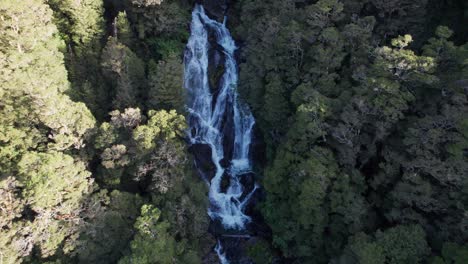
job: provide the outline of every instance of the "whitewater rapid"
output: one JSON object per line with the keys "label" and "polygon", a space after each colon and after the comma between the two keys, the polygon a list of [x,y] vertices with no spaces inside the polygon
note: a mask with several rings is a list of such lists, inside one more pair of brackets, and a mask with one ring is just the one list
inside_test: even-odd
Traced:
{"label": "whitewater rapid", "polygon": [[[215,167],[215,172],[209,183],[209,198],[210,204],[208,213],[212,221],[220,221],[225,230],[244,230],[251,219],[245,212],[246,207],[251,199],[252,195],[256,190],[257,186],[248,190],[241,184],[241,177],[252,171],[252,164],[250,154],[253,128],[255,121],[248,106],[240,101],[237,92],[238,72],[234,53],[237,48],[225,24],[211,19],[205,14],[204,8],[200,5],[196,5],[192,13],[191,32],[184,56],[185,70],[184,85],[188,93],[188,102],[187,102],[189,130],[188,134],[191,144],[197,144],[208,145],[211,150],[211,160]],[[210,87],[208,71],[210,49],[215,48],[211,45],[217,45],[224,57],[224,72],[217,87]],[[228,263],[219,239],[215,250],[218,254],[221,263]],[[225,144],[228,139],[232,147],[232,153],[226,153]],[[215,36],[216,43],[210,43],[209,39],[211,35]],[[227,130],[232,132],[229,137],[222,132]],[[222,182],[228,182],[228,186],[222,186]],[[232,122],[226,122],[227,118],[232,118]],[[218,91],[213,94],[214,89]]]}

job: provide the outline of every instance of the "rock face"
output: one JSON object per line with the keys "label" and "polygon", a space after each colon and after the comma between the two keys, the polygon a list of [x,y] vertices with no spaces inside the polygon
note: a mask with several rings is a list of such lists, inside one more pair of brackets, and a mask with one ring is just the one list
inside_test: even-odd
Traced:
{"label": "rock face", "polygon": [[189,152],[192,153],[194,158],[196,167],[199,171],[201,175],[205,180],[209,182],[214,177],[215,171],[215,166],[211,159],[212,151],[210,146],[206,144],[194,144],[189,147]]}
{"label": "rock face", "polygon": [[215,19],[218,21],[223,21],[225,14],[230,2],[232,2],[229,0],[199,0],[198,3],[202,4],[204,7],[207,13],[210,17]]}
{"label": "rock face", "polygon": [[214,250],[210,250],[212,251],[204,257],[202,261],[203,264],[219,264],[219,259]]}
{"label": "rock face", "polygon": [[223,248],[227,258],[229,259],[230,263],[241,264],[253,264],[252,260],[248,257],[247,250],[248,246],[255,243],[256,238],[252,237],[245,237],[225,236],[219,238],[224,246]]}

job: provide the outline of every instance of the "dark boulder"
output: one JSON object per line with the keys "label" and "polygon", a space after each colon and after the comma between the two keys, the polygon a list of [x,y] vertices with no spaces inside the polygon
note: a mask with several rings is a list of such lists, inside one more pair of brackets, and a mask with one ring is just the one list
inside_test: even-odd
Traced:
{"label": "dark boulder", "polygon": [[244,264],[251,264],[252,260],[247,257],[247,247],[255,242],[252,241],[254,238],[246,236],[247,237],[237,236],[224,236],[219,239],[223,242],[222,243],[224,251],[227,257],[231,263]]}
{"label": "dark boulder", "polygon": [[[235,141],[234,134],[234,113],[231,104],[233,103],[229,102],[228,103],[225,116],[223,122],[222,132],[224,136],[223,144],[224,154],[224,158],[228,161],[232,160],[233,153],[234,149],[234,139]],[[230,166],[230,161],[228,165],[228,163],[225,163],[226,167]]]}
{"label": "dark boulder", "polygon": [[211,251],[206,255],[203,258],[202,263],[205,264],[219,264],[220,262],[220,261],[215,251],[214,250],[214,246],[213,246]]}
{"label": "dark boulder", "polygon": [[208,58],[209,60],[208,69],[209,83],[211,91],[216,96],[219,91],[220,86],[221,87],[220,82],[225,70],[224,63],[225,65],[225,58],[224,53],[222,47],[217,44],[212,44],[217,42],[215,40],[210,41],[212,48],[210,49]]}
{"label": "dark boulder", "polygon": [[212,181],[210,180],[214,177],[215,171],[216,171],[215,166],[212,160],[212,151],[210,146],[206,144],[194,144],[189,147],[190,154],[191,153],[192,153],[194,157],[196,167],[207,181]]}
{"label": "dark boulder", "polygon": [[198,2],[203,5],[207,14],[212,18],[220,22],[222,22],[226,13],[226,11],[231,1],[229,0],[199,0]]}

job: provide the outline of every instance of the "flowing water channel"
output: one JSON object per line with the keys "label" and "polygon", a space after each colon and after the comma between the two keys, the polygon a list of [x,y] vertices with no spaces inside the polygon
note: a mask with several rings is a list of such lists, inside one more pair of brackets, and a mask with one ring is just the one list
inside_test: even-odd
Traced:
{"label": "flowing water channel", "polygon": [[[245,186],[243,177],[251,177],[252,163],[250,152],[254,125],[255,121],[247,105],[241,102],[237,92],[238,70],[234,54],[237,48],[225,23],[221,23],[209,18],[201,5],[196,5],[192,13],[191,34],[185,52],[185,87],[188,93],[187,107],[189,114],[189,139],[192,146],[207,146],[211,150],[197,155],[207,155],[211,157],[197,157],[201,159],[210,159],[213,168],[210,176],[200,170],[209,185],[209,198],[210,204],[208,213],[212,221],[220,224],[226,233],[243,233],[252,219],[246,212],[246,207],[257,189],[257,185]],[[210,64],[213,62],[221,64],[222,74],[216,84],[210,83]],[[229,263],[228,257],[225,253],[223,242],[219,237],[223,235],[218,232],[218,243],[215,249],[222,264]]]}

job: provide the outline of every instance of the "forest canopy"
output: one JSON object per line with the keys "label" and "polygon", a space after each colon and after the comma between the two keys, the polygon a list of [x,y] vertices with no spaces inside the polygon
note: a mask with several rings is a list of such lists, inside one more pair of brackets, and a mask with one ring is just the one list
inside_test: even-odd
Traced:
{"label": "forest canopy", "polygon": [[[238,44],[239,83],[237,88],[241,97],[251,108],[256,120],[255,171],[263,195],[254,210],[265,232],[248,243],[246,252],[253,263],[410,264],[466,264],[468,258],[468,2],[460,0],[228,0],[221,13],[215,0],[0,0],[0,263],[185,263],[218,263],[213,251],[216,240],[210,233],[208,186],[198,174],[186,137],[187,127],[186,92],[184,88],[184,49],[189,36],[191,10],[196,1],[206,5],[208,15],[221,21],[227,16],[227,26]],[[220,78],[215,71],[210,81]]]}

